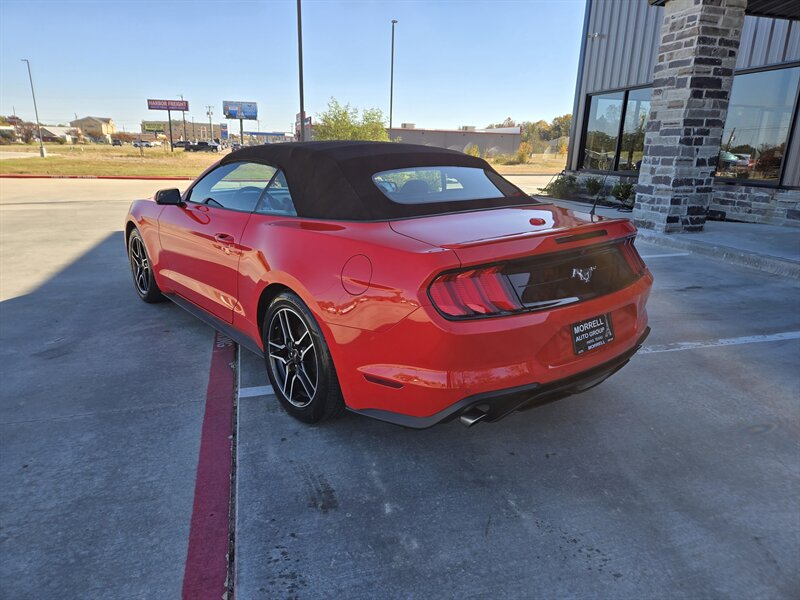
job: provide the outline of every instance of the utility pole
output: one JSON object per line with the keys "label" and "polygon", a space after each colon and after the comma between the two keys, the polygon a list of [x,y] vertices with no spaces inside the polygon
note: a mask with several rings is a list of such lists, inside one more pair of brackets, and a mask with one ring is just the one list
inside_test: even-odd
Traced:
{"label": "utility pole", "polygon": [[391,137],[392,124],[393,122],[393,84],[394,62],[395,36],[395,25],[399,22],[394,19],[391,22],[392,26],[391,41],[391,56],[390,79],[390,96],[389,119],[389,132]]}
{"label": "utility pole", "polygon": [[38,111],[32,78],[30,63],[29,59],[21,59],[21,61],[26,62],[28,71],[34,107],[36,120],[37,124],[39,141],[40,147],[40,155],[42,158],[46,157],[46,152],[43,144],[41,126],[39,119]]}
{"label": "utility pole", "polygon": [[212,123],[213,111],[213,107],[212,105],[208,105],[206,106],[207,110],[207,115],[209,119],[209,129],[210,131],[209,140],[210,142],[213,138],[213,127]]}
{"label": "utility pole", "polygon": [[299,141],[305,141],[305,123],[304,100],[303,77],[303,62],[302,39],[302,27],[301,4],[301,0],[297,0],[297,17],[298,39],[299,74],[300,117]]}
{"label": "utility pole", "polygon": [[[187,141],[187,133],[186,124],[185,111],[182,110],[183,130],[183,141]],[[178,95],[182,101],[184,100],[184,96],[181,94]]]}
{"label": "utility pole", "polygon": [[195,124],[195,120],[193,116],[192,118],[192,127],[193,137],[193,141],[196,141]]}

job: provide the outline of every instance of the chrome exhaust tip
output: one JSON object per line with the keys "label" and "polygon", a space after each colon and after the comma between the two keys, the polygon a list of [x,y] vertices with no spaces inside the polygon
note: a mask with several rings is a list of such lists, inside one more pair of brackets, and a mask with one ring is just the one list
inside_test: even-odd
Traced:
{"label": "chrome exhaust tip", "polygon": [[488,415],[488,412],[482,409],[477,407],[473,407],[461,414],[459,418],[462,424],[466,426],[466,427],[470,427],[477,423],[483,419]]}

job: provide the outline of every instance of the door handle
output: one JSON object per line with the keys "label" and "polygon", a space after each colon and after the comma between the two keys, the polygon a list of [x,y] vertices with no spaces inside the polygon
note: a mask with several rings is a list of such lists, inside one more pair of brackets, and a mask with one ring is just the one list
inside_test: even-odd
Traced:
{"label": "door handle", "polygon": [[214,235],[214,239],[218,242],[228,245],[234,245],[234,237],[228,234],[223,233],[219,233]]}

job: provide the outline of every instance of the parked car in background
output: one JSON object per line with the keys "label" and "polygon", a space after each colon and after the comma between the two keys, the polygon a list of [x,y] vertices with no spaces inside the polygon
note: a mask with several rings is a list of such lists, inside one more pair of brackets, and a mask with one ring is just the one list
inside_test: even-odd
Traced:
{"label": "parked car in background", "polygon": [[149,141],[145,140],[137,140],[133,142],[133,146],[135,147],[144,148],[148,148],[153,147],[153,143]]}
{"label": "parked car in background", "polygon": [[112,146],[121,146],[123,145],[122,141],[118,139],[114,139],[113,141],[112,139]]}
{"label": "parked car in background", "polygon": [[204,172],[185,192],[169,188],[132,204],[124,226],[135,293],[147,303],[167,297],[262,356],[275,394],[289,415],[306,422],[318,422],[347,410],[418,429],[458,417],[466,425],[499,419],[515,411],[590,389],[625,366],[649,333],[646,305],[653,279],[634,246],[636,230],[630,220],[603,218],[536,201],[498,174],[485,160],[458,152],[411,144],[343,141],[274,144],[250,147],[227,155]]}
{"label": "parked car in background", "polygon": [[186,146],[190,144],[190,143],[191,142],[182,140],[180,141],[174,142],[172,145],[173,148],[184,148],[184,150]]}
{"label": "parked car in background", "polygon": [[183,150],[189,152],[220,152],[220,145],[212,141],[200,141],[196,143],[187,143]]}

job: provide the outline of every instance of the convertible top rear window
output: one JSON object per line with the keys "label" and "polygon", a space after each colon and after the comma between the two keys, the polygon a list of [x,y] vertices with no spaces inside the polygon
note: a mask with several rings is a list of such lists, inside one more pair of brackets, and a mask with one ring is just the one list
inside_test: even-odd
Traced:
{"label": "convertible top rear window", "polygon": [[434,167],[412,167],[378,172],[371,178],[380,191],[392,201],[403,204],[419,204],[500,198],[513,196],[514,189],[502,190],[511,186],[503,186],[501,178],[492,179],[492,173],[482,168],[446,165]]}

